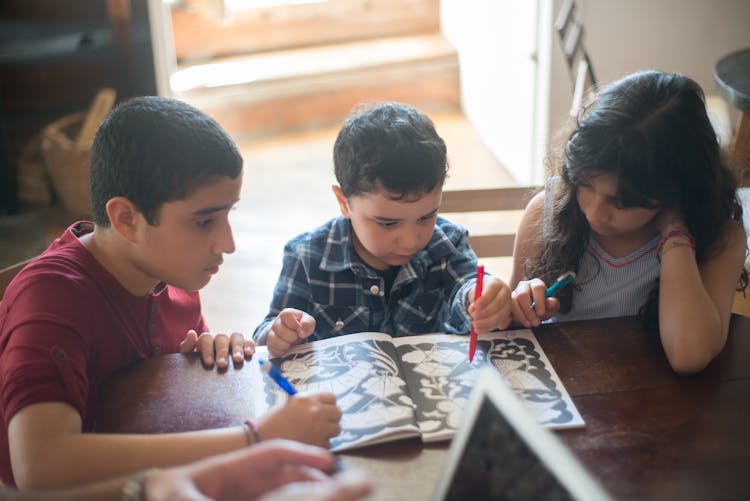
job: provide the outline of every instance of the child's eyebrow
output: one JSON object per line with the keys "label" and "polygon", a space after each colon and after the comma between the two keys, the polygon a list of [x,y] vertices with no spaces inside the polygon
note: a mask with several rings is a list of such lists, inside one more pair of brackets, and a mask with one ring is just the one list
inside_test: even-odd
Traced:
{"label": "child's eyebrow", "polygon": [[233,208],[234,204],[230,205],[216,206],[202,208],[197,210],[192,213],[195,216],[203,216],[219,212],[231,210]]}
{"label": "child's eyebrow", "polygon": [[392,222],[397,222],[401,221],[401,219],[393,218],[388,218],[377,216],[373,216],[373,220],[374,219],[379,222],[389,223]]}
{"label": "child's eyebrow", "polygon": [[608,203],[609,202],[615,204],[620,202],[621,200],[622,199],[618,196],[614,195],[615,196],[607,196]]}
{"label": "child's eyebrow", "polygon": [[[373,216],[373,219],[377,220],[377,221],[385,223],[398,222],[402,220],[401,218],[389,218],[377,216]],[[439,208],[435,208],[429,212],[419,217],[419,219],[424,219],[428,218],[432,216],[438,212]]]}

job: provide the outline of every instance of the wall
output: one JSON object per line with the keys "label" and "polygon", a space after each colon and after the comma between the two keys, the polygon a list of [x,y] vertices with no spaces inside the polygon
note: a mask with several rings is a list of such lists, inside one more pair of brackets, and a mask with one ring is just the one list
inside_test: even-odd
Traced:
{"label": "wall", "polygon": [[534,145],[535,65],[537,2],[523,0],[441,0],[441,29],[448,40],[456,47],[459,56],[462,106],[467,117],[489,148],[520,184],[530,184],[531,172],[528,166],[533,163]]}
{"label": "wall", "polygon": [[[458,50],[461,67],[462,102],[466,115],[496,156],[521,184],[538,184],[544,178],[542,160],[550,144],[553,148],[559,142],[559,130],[566,123],[572,94],[572,85],[553,24],[563,0],[441,0],[441,23],[443,32]],[[708,94],[714,93],[713,68],[716,61],[725,53],[750,45],[750,0],[577,0],[578,9],[586,28],[585,42],[592,58],[594,68],[600,81],[611,81],[636,70],[653,69],[683,73],[697,80]],[[535,67],[531,54],[535,55],[541,66]]]}
{"label": "wall", "polygon": [[[652,69],[683,73],[697,80],[708,94],[714,93],[713,68],[716,61],[724,54],[750,45],[750,0],[578,0],[577,5],[586,30],[585,44],[590,54],[597,78],[601,81],[611,81],[637,70]],[[551,135],[566,121],[572,88],[556,34],[551,53],[549,111]],[[558,12],[562,0],[554,0],[554,13]]]}

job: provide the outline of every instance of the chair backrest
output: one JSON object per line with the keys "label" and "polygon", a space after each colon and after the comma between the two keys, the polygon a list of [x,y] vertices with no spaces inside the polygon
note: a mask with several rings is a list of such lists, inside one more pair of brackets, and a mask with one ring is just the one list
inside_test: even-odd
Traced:
{"label": "chair backrest", "polygon": [[576,116],[581,107],[587,93],[596,88],[597,83],[592,64],[584,43],[584,28],[583,23],[577,14],[575,0],[564,0],[554,25],[559,37],[565,59],[573,85],[573,97],[570,112],[571,116]]}
{"label": "chair backrest", "polygon": [[[456,190],[444,190],[441,205],[441,214],[474,213],[488,213],[492,224],[480,229],[481,224],[474,225],[470,219],[463,221],[456,221],[467,227],[470,232],[469,241],[478,257],[510,257],[513,253],[513,248],[518,219],[529,201],[542,188],[536,187],[499,188]],[[502,212],[510,213],[515,212],[515,217],[511,217],[511,221],[505,221]]]}
{"label": "chair backrest", "polygon": [[4,294],[7,287],[12,280],[33,258],[17,263],[2,269],[0,269],[0,301]]}

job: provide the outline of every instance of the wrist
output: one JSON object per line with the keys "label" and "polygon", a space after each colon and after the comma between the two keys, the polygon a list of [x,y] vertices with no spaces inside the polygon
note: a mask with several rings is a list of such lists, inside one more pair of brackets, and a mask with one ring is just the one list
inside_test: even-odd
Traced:
{"label": "wrist", "polygon": [[122,501],[142,501],[146,499],[146,483],[152,475],[159,470],[155,468],[140,471],[128,477],[122,489]]}
{"label": "wrist", "polygon": [[245,437],[246,445],[249,446],[259,443],[261,440],[260,433],[257,425],[253,420],[247,420],[240,425],[242,429]]}
{"label": "wrist", "polygon": [[657,256],[660,262],[664,254],[677,247],[688,247],[695,250],[695,239],[687,230],[672,230],[665,233],[658,244],[657,251]]}

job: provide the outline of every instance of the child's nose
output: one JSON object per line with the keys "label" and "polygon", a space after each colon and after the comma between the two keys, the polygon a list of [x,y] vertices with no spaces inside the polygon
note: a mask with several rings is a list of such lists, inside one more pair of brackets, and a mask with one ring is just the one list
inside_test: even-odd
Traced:
{"label": "child's nose", "polygon": [[233,253],[236,249],[235,243],[231,227],[227,222],[222,228],[218,236],[215,246],[215,253],[218,255],[225,254],[229,254]]}
{"label": "child's nose", "polygon": [[420,237],[419,230],[412,228],[407,228],[400,234],[399,239],[399,245],[404,249],[415,251],[419,250]]}
{"label": "child's nose", "polygon": [[590,205],[589,216],[591,220],[599,222],[605,222],[608,217],[608,208],[606,203],[598,199],[594,199]]}

